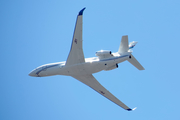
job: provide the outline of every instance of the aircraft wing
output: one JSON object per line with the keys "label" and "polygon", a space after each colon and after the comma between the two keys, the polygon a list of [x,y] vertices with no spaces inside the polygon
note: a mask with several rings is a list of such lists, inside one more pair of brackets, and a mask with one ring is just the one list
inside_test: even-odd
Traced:
{"label": "aircraft wing", "polygon": [[81,63],[85,62],[84,55],[82,47],[82,20],[83,12],[85,8],[83,8],[79,13],[77,17],[76,25],[75,28],[73,37],[72,42],[71,49],[68,57],[66,63],[67,66],[70,65]]}
{"label": "aircraft wing", "polygon": [[126,110],[130,111],[135,109],[131,109],[118,99],[105,88],[95,79],[93,75],[85,75],[83,76],[71,76],[78,80],[90,87],[105,97],[118,105]]}

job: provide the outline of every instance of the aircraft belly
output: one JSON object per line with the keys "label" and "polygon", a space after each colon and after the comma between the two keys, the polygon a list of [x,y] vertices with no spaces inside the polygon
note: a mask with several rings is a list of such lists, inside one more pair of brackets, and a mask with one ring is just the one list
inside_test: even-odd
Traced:
{"label": "aircraft belly", "polygon": [[104,64],[99,63],[101,62],[93,62],[91,63],[89,62],[85,64],[84,67],[86,71],[86,73],[90,74],[98,72],[103,70],[105,66],[104,65]]}
{"label": "aircraft belly", "polygon": [[71,76],[72,75],[76,75],[87,74],[84,67],[84,64],[78,64],[80,65],[69,66],[64,68],[65,74],[66,75]]}

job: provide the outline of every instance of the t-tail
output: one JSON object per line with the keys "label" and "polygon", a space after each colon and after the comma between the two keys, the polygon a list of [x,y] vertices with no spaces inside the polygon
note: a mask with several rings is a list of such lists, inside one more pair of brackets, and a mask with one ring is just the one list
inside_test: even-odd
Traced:
{"label": "t-tail", "polygon": [[139,42],[134,41],[132,43],[131,41],[129,45],[129,49],[135,48],[133,47]]}
{"label": "t-tail", "polygon": [[138,69],[140,70],[144,70],[144,68],[136,59],[132,54],[132,53],[131,49],[135,47],[134,46],[138,43],[134,41],[132,42],[128,45],[128,36],[126,35],[127,36],[122,36],[121,42],[120,45],[118,52],[120,54],[125,54],[129,52],[131,53],[128,60],[130,63]]}

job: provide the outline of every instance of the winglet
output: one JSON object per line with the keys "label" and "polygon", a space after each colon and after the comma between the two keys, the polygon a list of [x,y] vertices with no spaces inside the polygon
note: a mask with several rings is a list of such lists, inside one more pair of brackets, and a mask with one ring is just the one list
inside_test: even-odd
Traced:
{"label": "winglet", "polygon": [[83,15],[83,11],[86,9],[84,8],[79,12],[78,16]]}
{"label": "winglet", "polygon": [[126,109],[129,111],[134,111],[137,107],[136,107],[132,109],[128,108],[130,109]]}

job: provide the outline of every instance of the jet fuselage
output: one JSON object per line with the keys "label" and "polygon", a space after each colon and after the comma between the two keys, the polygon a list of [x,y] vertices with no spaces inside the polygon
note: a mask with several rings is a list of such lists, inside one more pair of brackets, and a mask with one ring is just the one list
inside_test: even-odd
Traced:
{"label": "jet fuselage", "polygon": [[52,63],[43,65],[39,67],[38,67],[32,71],[31,71],[29,75],[32,76],[37,77],[41,77],[57,75],[64,75],[68,76],[77,75],[81,75],[92,74],[100,71],[105,70],[112,66],[122,62],[128,59],[129,59],[130,52],[125,53],[127,54],[121,55],[117,53],[112,53],[113,56],[107,59],[99,59],[98,57],[88,58],[85,59],[86,62],[84,63],[76,64],[68,66],[65,66],[66,61],[62,62]]}

